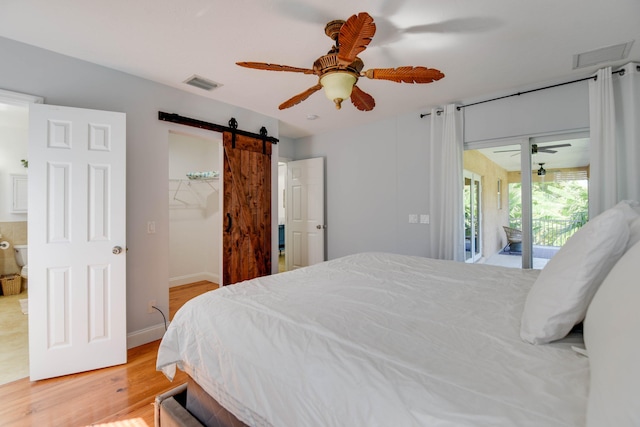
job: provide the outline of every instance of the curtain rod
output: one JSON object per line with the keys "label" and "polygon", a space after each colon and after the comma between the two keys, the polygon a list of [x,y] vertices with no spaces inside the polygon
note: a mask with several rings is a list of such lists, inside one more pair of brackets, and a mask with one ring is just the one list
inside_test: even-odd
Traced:
{"label": "curtain rod", "polygon": [[[476,102],[464,105],[456,106],[457,110],[468,107],[490,102],[507,98],[526,94],[539,91],[558,87],[579,82],[590,80],[597,80],[597,76],[591,76],[583,78],[562,83],[547,86],[502,96],[486,100]],[[625,73],[624,67],[623,69],[612,71],[612,74],[620,74],[622,77]],[[420,118],[431,115],[431,113],[420,113]],[[438,109],[437,113],[438,115],[443,111]],[[640,66],[637,66],[638,71],[640,71]]]}
{"label": "curtain rod", "polygon": [[[265,140],[275,144],[279,143],[279,139],[267,135],[266,128],[263,127],[260,134],[237,129],[237,121],[235,124],[236,128],[229,126],[225,126],[178,115],[179,114],[169,113],[158,111],[158,119],[162,121],[166,121],[183,125],[219,132],[230,132],[241,135]],[[230,125],[236,119],[232,118],[230,121]]]}

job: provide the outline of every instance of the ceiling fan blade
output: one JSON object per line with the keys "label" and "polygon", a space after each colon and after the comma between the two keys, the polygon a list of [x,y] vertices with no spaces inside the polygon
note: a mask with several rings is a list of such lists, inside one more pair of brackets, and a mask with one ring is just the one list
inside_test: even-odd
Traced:
{"label": "ceiling fan blade", "polygon": [[494,153],[498,153],[511,152],[517,152],[515,151],[519,152],[521,150],[519,149],[514,149],[512,150],[504,150],[494,151]]}
{"label": "ceiling fan blade", "polygon": [[338,37],[338,60],[340,65],[347,66],[351,64],[356,58],[358,54],[365,50],[367,46],[371,41],[376,31],[376,27],[371,16],[367,12],[362,12],[357,15],[352,15],[341,27]]}
{"label": "ceiling fan blade", "polygon": [[375,101],[373,97],[367,93],[361,90],[358,86],[354,86],[350,98],[352,103],[358,110],[363,111],[371,111],[375,106]]}
{"label": "ceiling fan blade", "polygon": [[538,148],[538,153],[546,153],[553,154],[557,153],[557,150],[550,150],[543,148]]}
{"label": "ceiling fan blade", "polygon": [[539,151],[544,150],[556,148],[570,147],[572,145],[568,143],[564,143],[566,144],[562,144],[543,146],[538,146],[538,149]]}
{"label": "ceiling fan blade", "polygon": [[372,79],[383,79],[397,82],[412,83],[430,83],[440,79],[445,76],[442,72],[436,69],[419,66],[418,67],[408,66],[403,67],[380,69],[369,69],[362,73],[365,77]]}
{"label": "ceiling fan blade", "polygon": [[314,86],[299,94],[282,103],[279,107],[280,110],[286,109],[298,104],[307,99],[311,95],[323,87],[319,83]]}
{"label": "ceiling fan blade", "polygon": [[307,69],[289,66],[283,65],[265,63],[257,62],[237,62],[236,64],[243,67],[262,70],[277,71],[298,72],[306,74],[317,74],[315,70],[311,69]]}

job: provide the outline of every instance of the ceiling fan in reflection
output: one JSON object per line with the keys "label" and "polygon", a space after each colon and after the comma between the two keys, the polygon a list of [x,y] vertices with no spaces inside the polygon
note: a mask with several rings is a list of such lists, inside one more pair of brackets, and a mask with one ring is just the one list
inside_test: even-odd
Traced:
{"label": "ceiling fan in reflection", "polygon": [[540,176],[545,176],[546,174],[546,169],[544,169],[543,164],[544,166],[544,162],[540,163],[537,164],[541,167],[537,170],[537,175]]}
{"label": "ceiling fan in reflection", "polygon": [[[539,146],[536,144],[531,144],[531,151],[532,155],[540,153],[544,153],[553,154],[557,153],[556,147],[557,148],[569,147],[572,145],[568,143],[563,143],[565,144],[560,144],[544,146]],[[520,149],[512,149],[510,150],[504,150],[494,151],[494,153],[511,152],[518,152],[514,156],[519,154]]]}

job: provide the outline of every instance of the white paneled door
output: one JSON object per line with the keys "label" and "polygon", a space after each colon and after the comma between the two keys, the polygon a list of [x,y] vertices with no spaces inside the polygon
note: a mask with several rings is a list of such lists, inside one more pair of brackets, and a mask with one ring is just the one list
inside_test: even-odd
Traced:
{"label": "white paneled door", "polygon": [[29,130],[29,196],[28,205],[30,378],[37,380],[126,363],[126,267],[125,210],[126,114],[46,105],[30,105]]}
{"label": "white paneled door", "polygon": [[325,239],[324,174],[324,158],[313,158],[304,160],[292,161],[287,164],[286,224],[285,228],[286,234],[285,251],[286,249],[287,270],[291,270],[325,261]]}

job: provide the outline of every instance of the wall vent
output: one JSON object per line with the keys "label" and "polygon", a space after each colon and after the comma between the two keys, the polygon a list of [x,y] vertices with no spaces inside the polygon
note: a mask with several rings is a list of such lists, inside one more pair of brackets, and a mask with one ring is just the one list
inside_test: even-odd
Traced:
{"label": "wall vent", "polygon": [[605,47],[574,55],[573,60],[573,69],[577,69],[603,63],[624,60],[629,54],[634,40],[626,43]]}
{"label": "wall vent", "polygon": [[192,86],[209,91],[211,91],[218,88],[223,85],[207,79],[197,75],[193,75],[183,82]]}

